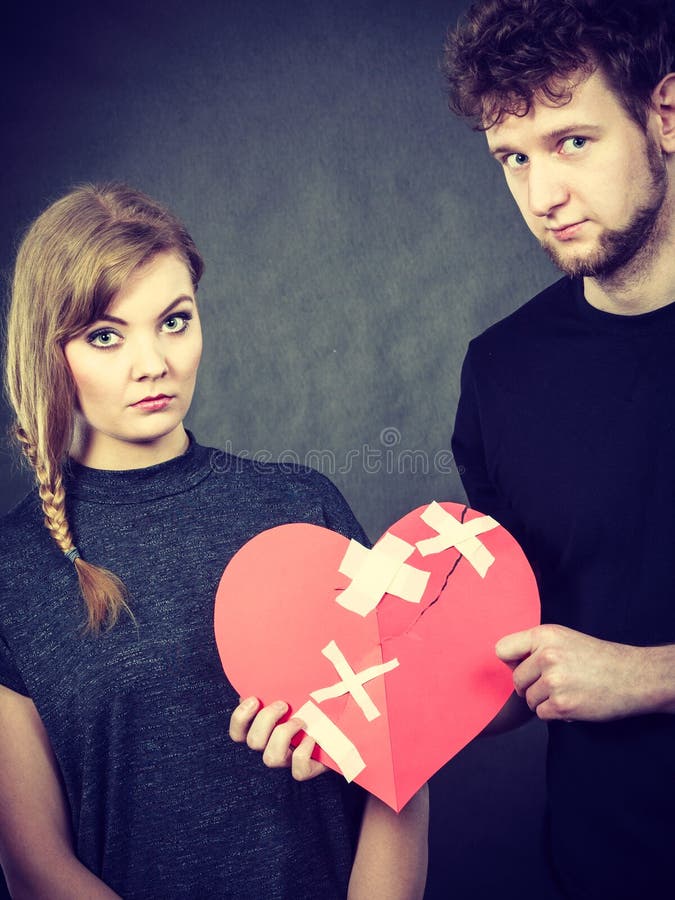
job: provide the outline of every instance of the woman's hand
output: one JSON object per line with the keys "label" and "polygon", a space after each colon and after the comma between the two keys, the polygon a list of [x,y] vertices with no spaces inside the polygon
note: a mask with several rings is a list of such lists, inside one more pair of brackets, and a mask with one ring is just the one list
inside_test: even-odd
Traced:
{"label": "woman's hand", "polygon": [[[398,815],[375,796],[367,796],[358,846],[349,884],[348,900],[419,900],[423,896],[427,867],[428,792],[425,784]],[[316,743],[306,734],[294,748],[291,741],[304,727],[302,720],[294,717],[280,722],[288,712],[288,704],[278,700],[264,707],[254,696],[242,700],[233,712],[230,721],[229,734],[234,741],[247,744],[251,749],[262,752],[263,763],[271,768],[291,768],[292,777],[299,781],[306,781],[326,771],[326,767],[310,757]]]}
{"label": "woman's hand", "polygon": [[294,747],[292,741],[306,725],[302,720],[294,717],[283,722],[279,722],[288,713],[288,704],[282,701],[276,701],[262,708],[260,703],[254,696],[242,700],[232,713],[229,728],[229,735],[235,742],[246,743],[251,749],[262,752],[262,762],[270,768],[290,768],[292,776],[297,781],[309,780],[326,771],[326,766],[311,757],[316,742],[306,734]]}

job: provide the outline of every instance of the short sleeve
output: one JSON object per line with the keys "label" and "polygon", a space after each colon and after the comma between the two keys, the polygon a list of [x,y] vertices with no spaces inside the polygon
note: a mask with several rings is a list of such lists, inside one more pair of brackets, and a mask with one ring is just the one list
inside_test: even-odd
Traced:
{"label": "short sleeve", "polygon": [[14,661],[9,647],[4,639],[0,634],[0,683],[6,687],[23,695],[29,696],[27,689]]}

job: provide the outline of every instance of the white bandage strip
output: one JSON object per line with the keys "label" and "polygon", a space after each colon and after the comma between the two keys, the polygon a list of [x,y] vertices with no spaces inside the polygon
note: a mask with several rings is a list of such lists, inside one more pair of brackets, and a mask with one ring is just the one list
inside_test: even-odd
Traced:
{"label": "white bandage strip", "polygon": [[293,714],[305,723],[305,732],[313,738],[325,752],[329,754],[338,766],[349,783],[362,772],[366,766],[356,747],[331,719],[311,701],[307,702]]}
{"label": "white bandage strip", "polygon": [[338,570],[352,579],[350,585],[336,596],[336,601],[345,608],[364,617],[376,607],[387,592],[409,602],[420,603],[430,574],[405,564],[405,560],[414,552],[414,546],[387,532],[370,551],[356,541],[351,540]]}
{"label": "white bandage strip", "polygon": [[477,539],[477,535],[484,533],[498,527],[498,522],[488,516],[478,517],[463,524],[434,500],[421,515],[422,520],[437,532],[437,536],[419,541],[415,545],[422,556],[443,552],[454,546],[484,579],[489,568],[495,560],[489,550]]}
{"label": "white bandage strip", "polygon": [[372,721],[381,714],[363,686],[367,682],[394,669],[399,666],[398,659],[393,659],[385,663],[373,666],[356,673],[352,668],[337,645],[335,641],[331,641],[322,651],[323,655],[327,657],[333,664],[342,680],[331,686],[311,692],[310,696],[319,703],[349,693],[360,707],[368,721]]}

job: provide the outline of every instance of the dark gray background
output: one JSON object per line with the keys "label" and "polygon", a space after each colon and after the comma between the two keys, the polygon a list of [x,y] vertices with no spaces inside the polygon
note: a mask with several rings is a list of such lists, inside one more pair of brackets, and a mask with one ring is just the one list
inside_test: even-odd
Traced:
{"label": "dark gray background", "polygon": [[[333,477],[373,540],[405,511],[434,499],[463,499],[463,492],[448,451],[462,359],[468,340],[557,277],[521,221],[481,136],[447,112],[439,64],[445,30],[467,4],[434,0],[345,0],[140,2],[22,5],[3,23],[2,96],[3,210],[0,223],[0,266],[8,278],[19,234],[47,203],[81,180],[124,180],[165,202],[186,221],[208,264],[200,292],[206,350],[189,424],[202,442],[267,458],[305,461]],[[432,781],[431,865],[427,898],[549,897],[540,844],[545,732],[537,721],[514,733],[473,743]],[[0,451],[1,511],[9,508],[29,486],[5,440]]]}

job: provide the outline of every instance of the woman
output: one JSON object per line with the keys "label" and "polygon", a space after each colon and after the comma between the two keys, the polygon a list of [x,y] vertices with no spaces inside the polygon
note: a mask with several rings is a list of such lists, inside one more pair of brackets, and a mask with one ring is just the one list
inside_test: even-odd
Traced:
{"label": "woman", "polygon": [[236,898],[319,897],[412,897],[421,895],[425,865],[426,798],[421,795],[400,818],[332,773],[304,783],[265,767],[246,746],[228,740],[226,722],[240,700],[223,675],[212,633],[213,599],[221,572],[235,551],[258,531],[289,521],[317,522],[364,541],[363,533],[337,490],[318,473],[303,469],[291,475],[275,465],[262,466],[199,446],[182,424],[192,397],[202,346],[196,290],[204,266],[186,229],[164,208],[137,191],[116,185],[79,187],[48,208],[29,229],[17,257],[7,332],[7,390],[16,418],[16,433],[38,485],[3,521],[0,538],[3,565],[0,577],[0,857],[13,897],[229,897]]}

